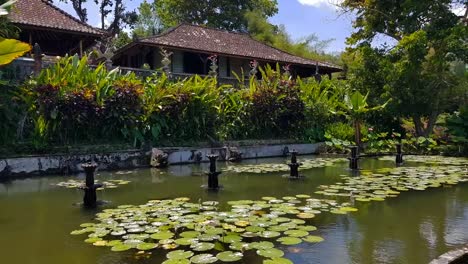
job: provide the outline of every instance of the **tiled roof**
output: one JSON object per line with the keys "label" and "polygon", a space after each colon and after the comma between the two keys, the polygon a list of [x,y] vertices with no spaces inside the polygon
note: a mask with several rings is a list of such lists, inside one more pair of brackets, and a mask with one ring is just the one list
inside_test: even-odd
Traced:
{"label": "tiled roof", "polygon": [[294,64],[325,67],[337,71],[341,71],[340,67],[329,63],[312,60],[293,55],[286,52],[267,45],[252,38],[247,34],[230,32],[206,27],[186,24],[182,24],[162,34],[142,39],[140,39],[137,43],[193,50],[209,53],[218,54],[262,60],[280,62]]}
{"label": "tiled roof", "polygon": [[92,35],[101,36],[105,34],[104,31],[98,29],[90,26],[84,23],[45,0],[18,0],[12,8],[8,16],[9,20],[16,24],[35,27],[41,27],[64,31],[68,31]]}

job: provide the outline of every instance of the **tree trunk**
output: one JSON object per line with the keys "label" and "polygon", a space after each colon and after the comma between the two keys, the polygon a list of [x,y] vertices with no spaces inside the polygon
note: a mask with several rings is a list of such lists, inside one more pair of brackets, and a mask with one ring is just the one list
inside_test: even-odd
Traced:
{"label": "tree trunk", "polygon": [[423,121],[422,121],[420,116],[414,116],[412,117],[415,127],[416,132],[416,136],[421,137],[426,137],[426,138],[430,136],[434,128],[436,122],[439,115],[437,112],[432,112],[428,120],[427,126],[426,127]]}
{"label": "tree trunk", "polygon": [[356,146],[361,147],[361,133],[360,128],[361,130],[361,125],[360,120],[354,120],[355,137],[355,142]]}

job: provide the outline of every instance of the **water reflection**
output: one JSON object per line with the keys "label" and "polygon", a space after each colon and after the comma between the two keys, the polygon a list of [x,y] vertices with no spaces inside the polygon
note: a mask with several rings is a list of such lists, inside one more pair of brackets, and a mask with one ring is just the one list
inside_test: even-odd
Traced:
{"label": "water reflection", "polygon": [[[80,179],[81,176],[60,177],[56,176],[19,180],[0,184],[0,224],[2,263],[45,263],[49,264],[76,263],[132,263],[145,264],[162,262],[162,257],[154,253],[150,259],[135,260],[129,253],[118,254],[105,249],[90,246],[82,242],[83,238],[68,235],[81,223],[91,221],[97,211],[123,204],[144,204],[147,200],[188,196],[194,201],[203,200],[218,200],[223,204],[231,200],[258,199],[264,196],[280,197],[302,193],[312,194],[319,185],[340,182],[340,175],[351,175],[346,163],[332,167],[311,169],[302,173],[307,179],[303,181],[288,181],[280,176],[285,173],[251,174],[222,173],[219,182],[225,186],[220,193],[209,193],[200,188],[206,181],[207,164],[188,166],[176,166],[161,170],[151,169],[106,173],[100,171],[97,180],[120,179],[132,181],[127,185],[98,193],[98,198],[112,202],[96,211],[87,211],[72,205],[82,200],[82,191],[59,188],[54,184],[69,179]],[[316,234],[325,237],[325,242],[317,244],[302,244],[291,247],[280,247],[294,263],[371,264],[376,263],[407,264],[427,263],[433,258],[468,241],[468,184],[448,188],[443,188],[424,191],[403,193],[399,197],[381,202],[362,203],[355,202],[360,211],[348,215],[338,216],[326,213],[319,214],[311,223],[319,228]],[[360,164],[365,170],[394,166],[392,162],[386,162],[369,159]],[[249,255],[247,263],[252,264],[261,263],[261,259]],[[285,163],[285,158],[265,160],[271,163]],[[28,254],[24,254],[25,240],[28,246]],[[246,163],[264,162],[261,160],[251,160]],[[219,163],[221,169],[226,165]]]}

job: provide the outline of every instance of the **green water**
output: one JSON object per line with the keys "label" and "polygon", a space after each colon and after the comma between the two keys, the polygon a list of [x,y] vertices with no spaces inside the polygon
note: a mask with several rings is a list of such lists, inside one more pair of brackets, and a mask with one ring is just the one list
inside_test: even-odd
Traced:
{"label": "green water", "polygon": [[[361,263],[379,263],[412,264],[425,263],[447,251],[468,243],[468,184],[461,184],[454,187],[405,192],[396,198],[390,198],[383,202],[357,203],[358,212],[345,215],[320,214],[312,220],[319,230],[313,234],[322,236],[326,241],[318,244],[303,243],[293,247],[279,246],[294,263],[330,263],[334,264]],[[86,236],[70,236],[70,232],[78,228],[80,223],[92,221],[94,214],[100,210],[88,211],[75,204],[82,200],[82,191],[53,186],[59,182],[80,177],[65,177],[51,176],[0,183],[0,264],[86,264],[97,263],[102,264],[133,263],[152,264],[161,263],[163,258],[156,252],[148,259],[137,260],[129,253],[115,253],[106,248],[95,247],[83,242]],[[219,178],[225,189],[218,193],[209,193],[199,187],[207,182],[207,177],[202,174],[207,169],[207,165],[173,166],[166,170],[147,169],[113,173],[99,172],[97,179],[120,179],[131,180],[130,184],[114,189],[108,189],[98,193],[98,198],[109,201],[103,208],[112,208],[122,204],[144,204],[150,199],[189,197],[195,200],[217,200],[223,203],[231,200],[258,199],[264,196],[280,197],[299,194],[313,194],[318,185],[334,183],[340,180],[340,174],[349,174],[346,162],[330,167],[303,171],[306,181],[289,181],[280,176],[284,173],[258,174],[223,173]],[[392,162],[387,162],[368,159],[362,162],[363,169],[374,169],[394,166]],[[285,163],[283,158],[243,162],[248,163]],[[261,263],[261,259],[249,255],[243,263]]]}

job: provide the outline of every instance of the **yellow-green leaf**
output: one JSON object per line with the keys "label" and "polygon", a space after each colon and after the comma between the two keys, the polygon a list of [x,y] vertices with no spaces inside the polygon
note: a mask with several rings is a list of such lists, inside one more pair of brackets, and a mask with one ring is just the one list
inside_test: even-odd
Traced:
{"label": "yellow-green leaf", "polygon": [[21,56],[27,52],[31,50],[31,46],[29,44],[13,39],[0,39],[0,65],[4,65],[9,63],[15,59]]}

